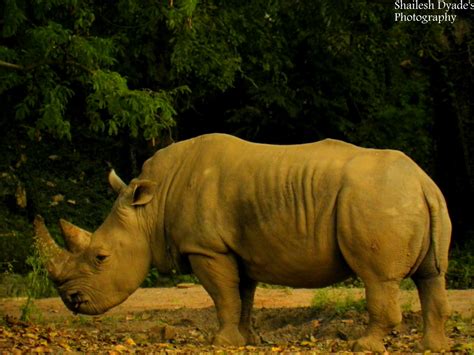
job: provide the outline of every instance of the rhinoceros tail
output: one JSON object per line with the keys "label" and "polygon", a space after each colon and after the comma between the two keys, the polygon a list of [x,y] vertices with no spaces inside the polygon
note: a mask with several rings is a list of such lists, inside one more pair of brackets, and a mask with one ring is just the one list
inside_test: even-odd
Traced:
{"label": "rhinoceros tail", "polygon": [[434,261],[438,274],[445,274],[448,267],[448,253],[451,237],[452,227],[445,200],[440,190],[430,178],[426,175],[427,179],[423,184],[423,190],[426,202],[429,209],[430,221],[430,249],[432,249],[432,255],[429,250],[428,254],[434,256]]}

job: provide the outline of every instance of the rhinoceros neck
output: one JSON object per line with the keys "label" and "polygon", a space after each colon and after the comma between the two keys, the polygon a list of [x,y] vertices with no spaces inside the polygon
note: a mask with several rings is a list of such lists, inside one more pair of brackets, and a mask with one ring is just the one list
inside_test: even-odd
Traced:
{"label": "rhinoceros neck", "polygon": [[150,204],[148,205],[141,218],[143,222],[151,250],[152,260],[152,264],[157,268],[160,273],[167,274],[171,273],[177,269],[176,255],[175,249],[166,234],[165,227],[165,209],[167,197],[170,185],[172,182],[175,169],[166,154],[160,151],[145,162],[139,178],[148,179],[157,183],[156,194]]}
{"label": "rhinoceros neck", "polygon": [[140,217],[142,229],[150,246],[151,258],[151,264],[157,268],[159,272],[165,274],[171,272],[172,267],[169,255],[169,252],[164,232],[163,223],[164,216],[163,212],[163,204],[161,200],[160,193],[158,192],[146,209],[143,210]]}

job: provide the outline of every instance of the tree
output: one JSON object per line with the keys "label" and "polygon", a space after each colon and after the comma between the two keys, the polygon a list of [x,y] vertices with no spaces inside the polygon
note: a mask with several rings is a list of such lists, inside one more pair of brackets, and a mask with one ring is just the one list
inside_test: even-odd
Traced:
{"label": "tree", "polygon": [[126,48],[118,36],[106,35],[101,18],[103,9],[89,0],[74,0],[33,2],[18,0],[6,0],[0,10],[0,16],[3,20],[1,33],[3,38],[0,44],[0,95],[3,106],[10,108],[3,112],[3,125],[13,117],[17,120],[15,125],[25,127],[31,137],[45,131],[59,137],[71,138],[71,125],[79,124],[84,116],[88,119],[89,127],[96,131],[105,131],[109,134],[117,134],[120,129],[126,129],[134,136],[142,135],[148,139],[158,136],[160,132],[173,126],[176,113],[173,100],[176,95],[186,91],[186,87],[164,88],[129,87],[126,76],[116,71],[121,52],[125,52]]}

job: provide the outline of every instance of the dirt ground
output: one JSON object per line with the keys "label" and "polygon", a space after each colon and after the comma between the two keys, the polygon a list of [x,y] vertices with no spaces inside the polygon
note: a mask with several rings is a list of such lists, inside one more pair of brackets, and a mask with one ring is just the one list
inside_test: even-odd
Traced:
{"label": "dirt ground", "polygon": [[[303,289],[279,289],[257,288],[254,313],[254,325],[262,344],[238,348],[218,348],[210,346],[209,342],[217,327],[215,312],[211,299],[201,287],[196,285],[184,285],[173,288],[140,289],[122,304],[99,317],[75,316],[66,309],[59,298],[44,299],[35,301],[30,322],[18,321],[25,299],[0,299],[0,353],[43,352],[102,352],[111,354],[129,352],[278,352],[338,352],[350,350],[352,341],[362,333],[368,319],[367,313],[360,306],[364,291],[360,289],[334,289],[318,291]],[[454,312],[446,327],[450,339],[453,351],[474,352],[472,319],[474,298],[474,290],[450,290],[449,299]],[[385,338],[387,351],[411,352],[416,350],[416,344],[421,338],[422,322],[419,303],[415,291],[403,291],[401,299],[404,321],[400,326]],[[315,306],[313,300],[316,294],[327,304]]]}

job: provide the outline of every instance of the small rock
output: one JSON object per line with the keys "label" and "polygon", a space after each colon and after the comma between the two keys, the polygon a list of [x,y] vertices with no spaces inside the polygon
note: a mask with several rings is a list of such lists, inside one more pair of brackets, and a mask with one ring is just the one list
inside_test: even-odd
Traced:
{"label": "small rock", "polygon": [[342,340],[343,340],[347,341],[349,338],[349,336],[344,332],[340,330],[337,331],[337,336]]}
{"label": "small rock", "polygon": [[149,313],[143,313],[141,316],[141,318],[142,320],[146,320],[150,319],[152,315]]}
{"label": "small rock", "polygon": [[150,329],[150,332],[154,334],[158,338],[162,341],[166,341],[175,339],[176,337],[176,330],[174,327],[167,325],[163,325],[165,326],[156,326]]}
{"label": "small rock", "polygon": [[171,340],[175,338],[176,336],[176,329],[173,327],[169,326],[165,326],[162,335],[163,333],[163,339],[166,340]]}
{"label": "small rock", "polygon": [[195,284],[193,283],[180,283],[175,286],[180,289],[185,289],[190,288],[195,286]]}

